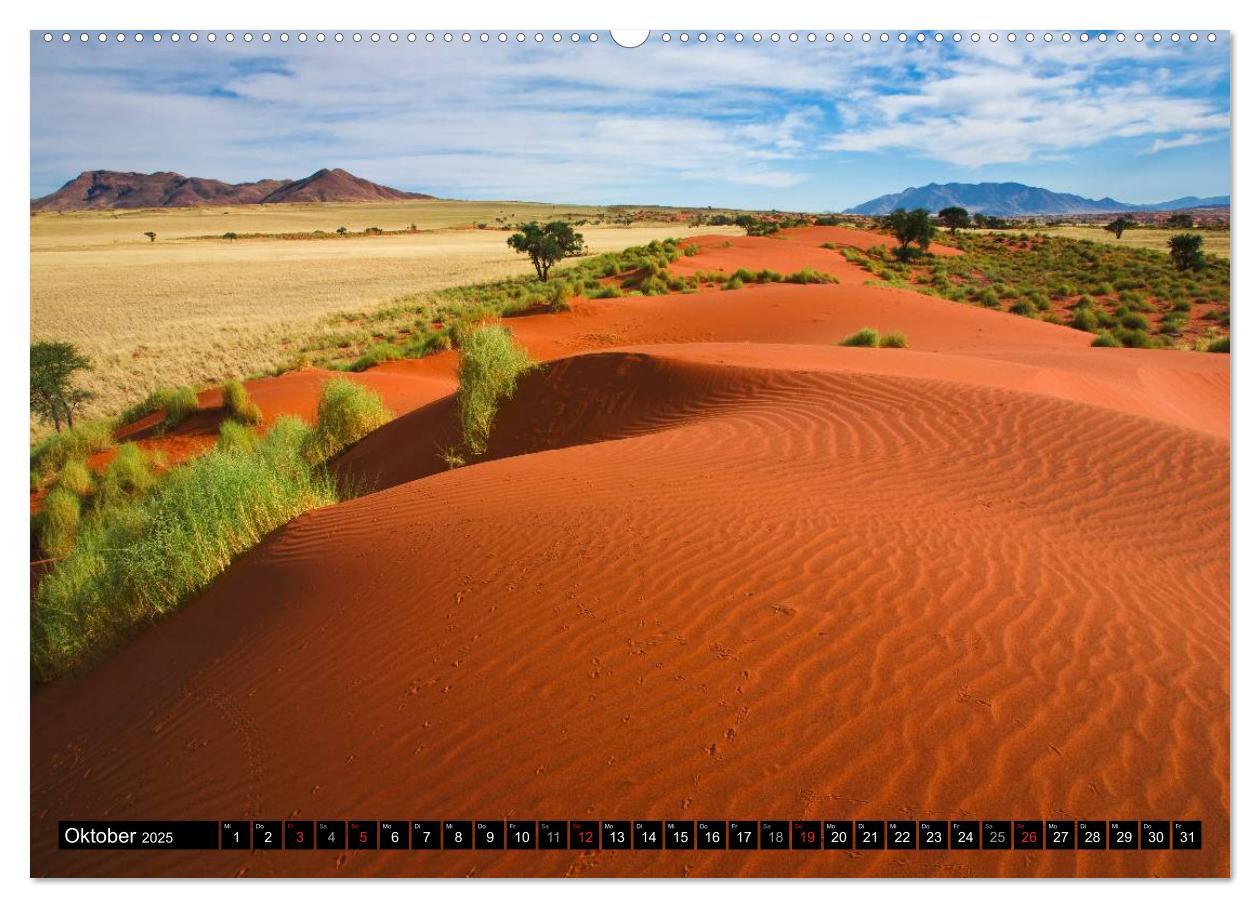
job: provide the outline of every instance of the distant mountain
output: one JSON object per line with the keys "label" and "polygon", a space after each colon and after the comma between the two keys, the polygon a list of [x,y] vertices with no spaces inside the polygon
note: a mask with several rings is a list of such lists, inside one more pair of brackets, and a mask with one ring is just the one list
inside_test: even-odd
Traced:
{"label": "distant mountain", "polygon": [[221,205],[268,204],[303,202],[363,202],[434,198],[429,195],[401,191],[360,178],[338,168],[320,170],[301,180],[266,180],[236,184],[166,172],[148,174],[99,170],[85,171],[55,192],[31,201],[31,211],[58,210],[125,209]]}
{"label": "distant mountain", "polygon": [[926,186],[908,188],[899,193],[884,195],[848,209],[847,214],[882,215],[899,208],[924,208],[932,212],[951,206],[961,206],[971,212],[999,216],[1059,215],[1137,211],[1171,211],[1195,208],[1229,207],[1229,196],[1207,198],[1187,197],[1156,204],[1128,204],[1111,198],[1089,199],[1075,194],[1061,193],[1017,183],[933,183]]}

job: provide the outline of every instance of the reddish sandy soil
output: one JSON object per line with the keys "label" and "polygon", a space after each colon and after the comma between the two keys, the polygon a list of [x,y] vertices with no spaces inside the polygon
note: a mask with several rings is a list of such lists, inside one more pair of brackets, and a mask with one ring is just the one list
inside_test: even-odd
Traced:
{"label": "reddish sandy soil", "polygon": [[[453,356],[385,367],[360,375],[400,414],[337,463],[381,491],[300,517],[243,557],[188,606],[82,677],[47,685],[32,698],[32,872],[37,875],[463,875],[1216,876],[1229,874],[1229,356],[1089,347],[1089,334],[863,282],[867,276],[818,243],[886,241],[842,229],[812,229],[782,239],[710,240],[676,268],[814,267],[842,278],[837,286],[770,285],[675,296],[578,302],[571,313],[513,319],[510,327],[546,366],[530,374],[501,412],[486,460],[449,472],[435,456],[452,435]],[[960,818],[1203,819],[1202,852],[611,852],[75,853],[56,850],[56,820],[64,818],[506,818]],[[251,384],[264,413],[311,413],[322,374],[307,371]],[[864,325],[907,333],[910,350],[839,349],[832,342]]]}

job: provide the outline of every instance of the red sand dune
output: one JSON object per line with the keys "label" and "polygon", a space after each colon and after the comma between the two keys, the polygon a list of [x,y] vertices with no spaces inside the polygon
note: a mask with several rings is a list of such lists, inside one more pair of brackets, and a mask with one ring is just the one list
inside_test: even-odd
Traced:
{"label": "red sand dune", "polygon": [[[592,301],[561,315],[512,319],[513,331],[551,366],[528,375],[499,417],[486,461],[444,471],[432,455],[451,433],[450,373],[426,375],[432,397],[351,449],[337,467],[373,475],[381,492],[304,515],[272,535],[184,609],[84,676],[37,690],[32,703],[32,872],[38,875],[728,875],[817,876],[1222,875],[1229,874],[1229,357],[1090,348],[1087,334],[900,291],[866,287],[848,272],[841,286],[774,286],[673,297]],[[1202,852],[302,853],[75,853],[55,849],[57,818],[495,818],[1202,818],[1207,846]],[[837,349],[830,342],[864,324],[907,332],[912,350]],[[255,390],[269,417],[319,379],[301,372]],[[411,388],[410,364],[363,374],[385,387]],[[785,256],[806,255],[789,240],[760,240]]]}

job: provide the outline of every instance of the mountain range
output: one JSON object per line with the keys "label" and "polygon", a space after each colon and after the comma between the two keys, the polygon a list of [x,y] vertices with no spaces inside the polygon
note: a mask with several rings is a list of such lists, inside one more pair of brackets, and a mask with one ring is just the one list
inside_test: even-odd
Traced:
{"label": "mountain range", "polygon": [[299,180],[265,180],[236,184],[166,172],[148,174],[102,170],[85,171],[53,193],[31,201],[31,211],[52,211],[106,209],[124,209],[316,202],[372,202],[435,198],[430,195],[402,191],[365,180],[339,168],[325,168]]}
{"label": "mountain range", "polygon": [[1096,199],[1010,182],[1006,183],[933,183],[920,187],[910,187],[901,192],[884,195],[848,209],[845,213],[867,215],[884,215],[898,208],[912,209],[924,208],[932,212],[951,206],[961,206],[970,212],[998,216],[1064,215],[1152,211],[1172,211],[1199,208],[1230,207],[1230,196],[1207,197],[1185,197],[1155,204],[1133,204],[1121,202],[1109,197]]}

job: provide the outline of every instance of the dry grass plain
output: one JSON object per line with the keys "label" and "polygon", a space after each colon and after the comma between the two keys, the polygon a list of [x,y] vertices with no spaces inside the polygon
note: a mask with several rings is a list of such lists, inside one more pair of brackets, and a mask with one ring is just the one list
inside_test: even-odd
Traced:
{"label": "dry grass plain", "polygon": [[[1119,240],[1101,226],[1085,225],[1068,225],[1029,228],[1028,232],[1042,233],[1073,239],[1107,243],[1135,248],[1151,249],[1163,252],[1167,251],[1169,237],[1188,231],[1157,228],[1138,228],[1125,231]],[[1230,230],[1196,230],[1204,236],[1203,251],[1207,253],[1228,259],[1230,255]]]}
{"label": "dry grass plain", "polygon": [[[289,205],[43,214],[31,218],[31,339],[68,340],[78,344],[93,360],[94,370],[88,384],[97,395],[87,415],[113,414],[162,385],[206,384],[267,369],[290,358],[334,313],[370,310],[401,296],[412,297],[452,286],[528,273],[529,261],[507,248],[503,229],[476,229],[475,224],[550,218],[595,219],[607,214],[607,208],[512,203],[434,201],[375,204]],[[640,221],[631,226],[588,225],[580,228],[592,252],[604,252],[667,237],[716,232],[714,227],[688,228],[662,209],[660,222]],[[222,234],[335,232],[337,228],[404,230],[415,224],[417,231],[399,235],[314,239],[218,239]],[[145,231],[157,233],[156,243],[146,239]]]}

